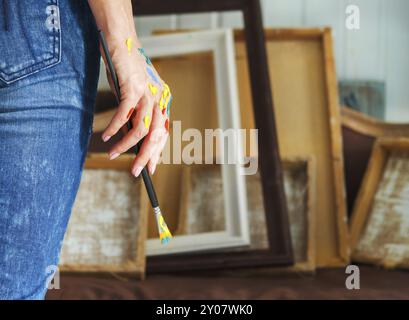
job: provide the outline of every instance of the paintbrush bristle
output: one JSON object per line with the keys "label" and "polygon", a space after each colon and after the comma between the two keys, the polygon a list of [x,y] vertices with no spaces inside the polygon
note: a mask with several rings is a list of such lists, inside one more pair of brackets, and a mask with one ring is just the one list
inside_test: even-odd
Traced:
{"label": "paintbrush bristle", "polygon": [[159,207],[155,207],[154,210],[157,223],[160,240],[162,244],[166,244],[169,242],[172,237],[172,235],[166,224],[162,215]]}

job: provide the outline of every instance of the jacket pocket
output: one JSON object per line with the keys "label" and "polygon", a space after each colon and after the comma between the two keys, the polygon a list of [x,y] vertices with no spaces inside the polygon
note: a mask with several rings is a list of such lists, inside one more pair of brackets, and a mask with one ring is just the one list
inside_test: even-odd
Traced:
{"label": "jacket pocket", "polygon": [[60,18],[58,0],[0,0],[0,81],[9,84],[57,64],[61,61],[61,41]]}

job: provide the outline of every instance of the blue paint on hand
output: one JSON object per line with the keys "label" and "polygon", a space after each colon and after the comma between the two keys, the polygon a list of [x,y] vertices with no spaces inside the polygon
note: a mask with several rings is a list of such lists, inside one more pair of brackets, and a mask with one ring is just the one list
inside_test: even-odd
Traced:
{"label": "blue paint on hand", "polygon": [[171,103],[173,98],[172,95],[171,95],[168,102],[166,109],[166,111],[169,118],[170,115],[170,109]]}
{"label": "blue paint on hand", "polygon": [[161,85],[161,83],[157,77],[154,71],[149,66],[146,68],[147,72],[154,81],[159,85]]}
{"label": "blue paint on hand", "polygon": [[147,56],[143,48],[138,48],[138,51],[144,56],[145,60],[148,65],[152,65],[150,58]]}

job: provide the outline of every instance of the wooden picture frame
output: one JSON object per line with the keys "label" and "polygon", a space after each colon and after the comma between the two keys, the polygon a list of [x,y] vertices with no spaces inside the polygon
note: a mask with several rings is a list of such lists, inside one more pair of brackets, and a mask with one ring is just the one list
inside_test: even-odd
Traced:
{"label": "wooden picture frame", "polygon": [[225,216],[226,224],[225,231],[204,233],[186,236],[175,237],[167,246],[163,246],[155,238],[147,240],[146,255],[150,256],[208,250],[244,246],[249,244],[249,238],[245,182],[240,158],[243,154],[241,137],[239,133],[240,125],[240,115],[238,99],[236,73],[234,61],[234,50],[233,35],[230,29],[213,30],[163,35],[141,38],[145,51],[151,59],[160,58],[170,56],[175,58],[189,54],[206,53],[211,53],[214,58],[215,88],[216,86],[218,125],[221,130],[236,130],[235,139],[236,143],[227,145],[227,149],[219,152],[223,153],[228,149],[235,157],[235,163],[228,164],[226,158],[221,165],[223,180],[223,192],[225,200]]}
{"label": "wooden picture frame", "polygon": [[[316,174],[315,161],[311,156],[283,158],[282,162],[283,172],[289,217],[295,264],[285,268],[262,268],[243,270],[242,274],[265,274],[279,272],[315,272],[315,233],[316,223],[314,215],[316,208]],[[223,222],[217,209],[221,210],[223,204],[217,203],[212,205],[211,216],[201,212],[196,215],[192,212],[191,193],[195,192],[192,181],[196,175],[197,171],[208,171],[217,170],[214,166],[204,165],[199,167],[185,166],[183,172],[183,181],[180,200],[181,206],[179,222],[176,234],[190,234],[204,228],[204,231],[221,228]],[[268,247],[266,230],[270,229],[266,226],[260,184],[260,179],[259,174],[246,176],[246,181],[248,204],[248,212],[250,220],[250,246],[235,250],[251,250],[264,249]],[[214,189],[219,189],[220,173],[206,175],[206,183],[209,184],[209,180],[214,181]],[[200,205],[206,205],[207,201]],[[237,274],[242,272],[233,272]],[[201,198],[196,196],[195,199]]]}
{"label": "wooden picture frame", "polygon": [[349,215],[352,214],[353,207],[362,182],[369,160],[373,146],[377,138],[384,137],[409,137],[409,123],[392,123],[379,120],[360,112],[354,110],[345,106],[341,107],[344,161],[345,165],[344,172],[346,185],[348,208]]}
{"label": "wooden picture frame", "polygon": [[358,133],[375,139],[383,137],[409,137],[409,123],[393,123],[380,120],[345,106],[341,107],[342,126],[354,131]]}
{"label": "wooden picture frame", "polygon": [[[126,154],[115,160],[110,161],[105,153],[88,153],[84,166],[84,170],[76,199],[61,251],[60,271],[64,272],[97,273],[114,273],[123,274],[142,279],[145,273],[145,247],[147,220],[145,208],[149,205],[141,180],[136,180],[129,171],[134,157]],[[96,254],[91,257],[90,252]]]}
{"label": "wooden picture frame", "polygon": [[269,249],[249,252],[236,252],[220,253],[216,252],[195,254],[174,254],[171,262],[168,256],[147,257],[147,272],[164,272],[203,269],[211,269],[235,267],[247,267],[271,265],[289,265],[293,263],[293,259],[284,191],[275,120],[269,74],[266,68],[268,64],[267,60],[260,4],[259,0],[208,0],[204,2],[199,0],[132,0],[133,10],[135,16],[167,14],[231,11],[237,10],[243,13],[245,26],[245,35],[247,42],[248,61],[251,78],[251,94],[254,107],[255,125],[259,130],[259,167],[261,168],[264,205],[268,223],[273,229],[269,230]]}
{"label": "wooden picture frame", "polygon": [[353,210],[351,229],[351,245],[353,252],[352,257],[354,261],[377,264],[389,268],[399,267],[404,268],[409,268],[409,239],[407,231],[408,220],[407,216],[409,205],[409,201],[407,196],[409,189],[409,138],[389,138],[378,138],[372,152],[367,170]]}

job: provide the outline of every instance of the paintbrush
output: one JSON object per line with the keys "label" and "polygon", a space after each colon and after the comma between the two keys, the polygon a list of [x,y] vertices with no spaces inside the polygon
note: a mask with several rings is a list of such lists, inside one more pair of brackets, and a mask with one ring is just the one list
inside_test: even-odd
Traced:
{"label": "paintbrush", "polygon": [[[160,240],[162,244],[167,244],[172,236],[165,222],[161,212],[155,190],[153,184],[146,167],[144,167],[141,173],[152,207],[154,212],[159,234]],[[116,94],[116,99],[119,106],[121,97],[119,85],[118,80],[115,69],[113,65],[112,60],[109,53],[108,48],[103,32],[99,29],[99,35],[102,46],[105,56],[108,67],[115,90]],[[133,147],[134,154],[138,154],[140,147],[143,142],[143,138],[138,144]],[[130,119],[127,122],[128,131],[132,129],[132,123]]]}

